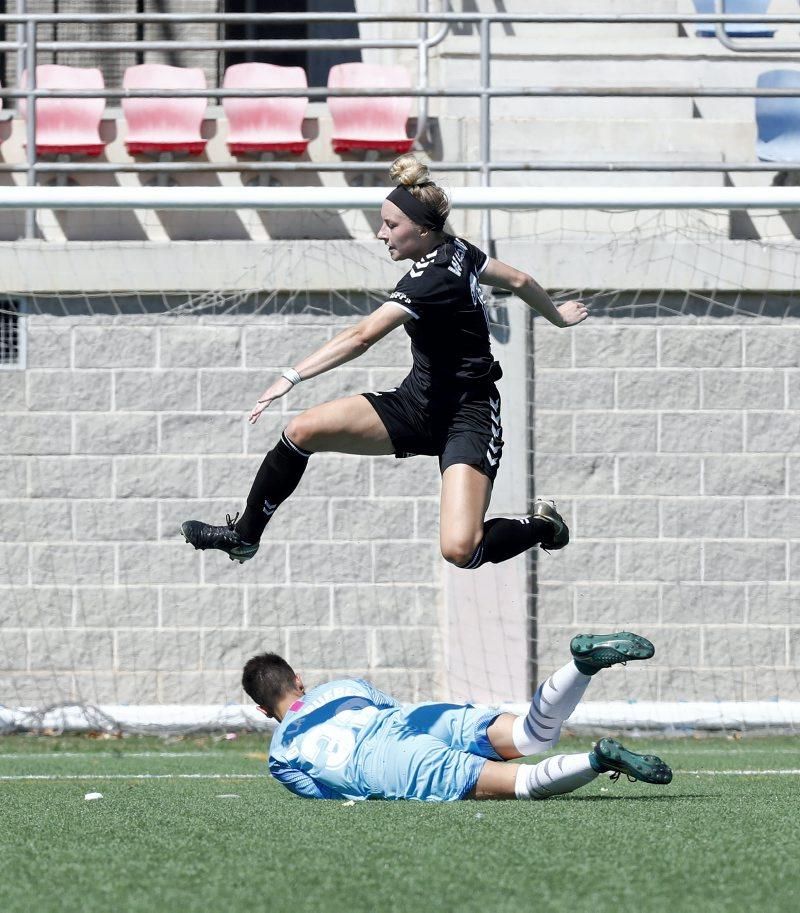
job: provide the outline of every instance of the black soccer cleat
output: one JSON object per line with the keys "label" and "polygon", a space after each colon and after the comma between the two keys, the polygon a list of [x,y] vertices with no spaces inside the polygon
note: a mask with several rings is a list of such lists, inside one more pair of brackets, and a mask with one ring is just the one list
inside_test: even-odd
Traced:
{"label": "black soccer cleat", "polygon": [[582,665],[598,669],[606,668],[619,663],[625,664],[629,661],[650,659],[655,653],[655,646],[644,637],[628,632],[620,632],[615,634],[601,635],[579,634],[571,639],[570,648],[574,660]]}
{"label": "black soccer cleat", "polygon": [[596,743],[590,755],[593,768],[599,772],[612,772],[611,779],[616,780],[623,774],[631,781],[639,781],[659,785],[665,785],[671,782],[673,774],[671,768],[656,755],[641,755],[625,749],[620,743],[613,739],[603,738]]}
{"label": "black soccer cleat", "polygon": [[181,531],[186,541],[199,550],[218,549],[227,553],[231,560],[238,560],[241,564],[253,557],[258,550],[259,543],[252,544],[245,542],[236,530],[235,525],[238,514],[233,519],[226,514],[226,526],[215,526],[196,520],[185,521],[181,526]]}
{"label": "black soccer cleat", "polygon": [[553,551],[562,549],[569,543],[569,530],[567,525],[556,509],[553,501],[536,500],[532,515],[534,520],[541,521],[539,526],[545,530],[539,544],[541,548],[547,551]]}

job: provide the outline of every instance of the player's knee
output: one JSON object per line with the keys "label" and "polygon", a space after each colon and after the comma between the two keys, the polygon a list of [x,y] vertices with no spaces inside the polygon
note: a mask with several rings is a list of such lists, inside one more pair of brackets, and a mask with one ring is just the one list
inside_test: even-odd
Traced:
{"label": "player's knee", "polygon": [[312,444],[314,436],[317,430],[315,421],[305,412],[292,418],[285,429],[286,436],[295,444],[299,447],[306,449],[311,449],[310,445]]}
{"label": "player's knee", "polygon": [[441,552],[443,557],[447,562],[459,567],[464,567],[470,563],[480,542],[480,537],[472,536],[450,536],[441,540]]}

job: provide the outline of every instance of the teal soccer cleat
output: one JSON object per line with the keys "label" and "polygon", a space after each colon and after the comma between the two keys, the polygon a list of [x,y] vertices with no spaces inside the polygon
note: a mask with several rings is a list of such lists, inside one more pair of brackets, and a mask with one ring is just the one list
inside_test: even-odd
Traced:
{"label": "teal soccer cleat", "polygon": [[620,632],[606,635],[578,634],[571,640],[570,649],[574,659],[579,668],[589,674],[595,671],[632,660],[643,660],[651,658],[655,652],[654,645],[644,637],[628,632]]}
{"label": "teal soccer cleat", "polygon": [[612,772],[612,779],[617,780],[623,773],[632,781],[639,781],[659,785],[666,785],[672,781],[672,769],[657,756],[637,754],[626,749],[618,742],[609,738],[603,738],[597,742],[590,754],[590,763],[597,772]]}

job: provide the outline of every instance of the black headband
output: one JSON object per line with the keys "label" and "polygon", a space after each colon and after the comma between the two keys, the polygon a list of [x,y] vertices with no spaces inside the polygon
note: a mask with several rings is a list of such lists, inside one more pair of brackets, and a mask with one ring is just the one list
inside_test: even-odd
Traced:
{"label": "black headband", "polygon": [[420,201],[409,191],[405,185],[400,184],[391,191],[386,198],[393,203],[407,215],[412,221],[425,228],[440,231],[444,228],[445,220],[433,207]]}

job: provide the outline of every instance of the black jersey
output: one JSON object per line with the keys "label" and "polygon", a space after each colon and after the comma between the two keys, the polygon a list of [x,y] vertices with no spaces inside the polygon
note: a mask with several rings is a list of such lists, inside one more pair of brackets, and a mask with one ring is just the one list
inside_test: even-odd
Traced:
{"label": "black jersey", "polygon": [[390,300],[414,315],[404,326],[411,340],[413,363],[411,375],[417,386],[431,393],[456,391],[477,381],[490,380],[493,364],[486,307],[478,276],[490,258],[469,242],[449,235],[442,244],[415,263],[401,279],[390,296]]}

